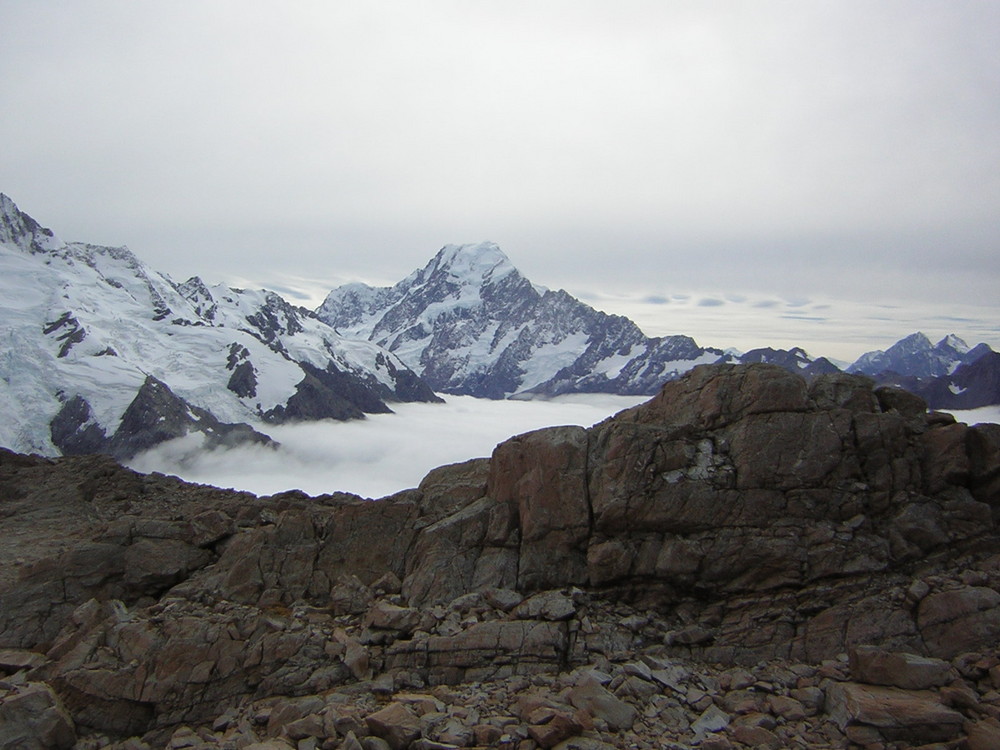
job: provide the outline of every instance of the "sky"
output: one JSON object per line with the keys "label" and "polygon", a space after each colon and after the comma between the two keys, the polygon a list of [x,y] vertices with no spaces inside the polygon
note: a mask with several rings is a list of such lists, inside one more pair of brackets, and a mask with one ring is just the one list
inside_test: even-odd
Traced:
{"label": "sky", "polygon": [[65,240],[128,246],[148,264],[175,277],[274,289],[301,305],[316,306],[330,288],[350,280],[388,286],[423,265],[445,244],[494,240],[533,283],[566,290],[599,309],[630,316],[650,335],[689,333],[703,346],[804,346],[813,354],[849,360],[920,329],[935,338],[951,332],[1000,348],[1000,8],[995,0],[518,1],[196,2],[0,0],[4,27],[0,55],[0,190]]}

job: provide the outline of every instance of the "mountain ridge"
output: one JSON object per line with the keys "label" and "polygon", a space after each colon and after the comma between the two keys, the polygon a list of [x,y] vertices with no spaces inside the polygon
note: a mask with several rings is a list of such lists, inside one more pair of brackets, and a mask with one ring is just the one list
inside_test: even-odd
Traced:
{"label": "mountain ridge", "polygon": [[[841,370],[826,357],[813,357],[797,346],[787,350],[761,347],[740,354],[700,345],[688,335],[647,337],[631,319],[598,311],[561,290],[553,291],[525,279],[494,242],[444,246],[429,262],[391,287],[375,287],[356,282],[333,289],[316,311],[319,317],[350,336],[366,339],[395,352],[439,392],[494,398],[528,399],[577,392],[598,392],[650,396],[664,383],[700,364],[743,363],[771,363],[809,377]],[[865,374],[881,382],[914,383],[933,408],[954,407],[955,401],[944,396],[948,388],[962,387],[948,380],[959,366],[971,364],[993,350],[984,343],[972,348],[953,333],[934,344],[920,332],[906,336],[884,351],[872,349],[847,366],[845,372]],[[977,396],[965,396],[963,403],[1000,404],[1000,394],[976,384]]]}
{"label": "mountain ridge", "polygon": [[[47,454],[100,450],[127,459],[156,435],[158,441],[200,433],[206,447],[242,440],[269,442],[259,425],[296,419],[359,418],[366,412],[388,412],[386,401],[439,400],[398,358],[371,344],[343,339],[307,309],[293,306],[276,293],[207,285],[197,277],[180,284],[146,266],[128,248],[64,242],[25,213],[6,196],[0,197],[0,304],[6,325],[6,354],[0,362],[0,401],[9,416],[0,431],[0,443],[14,449]],[[124,419],[133,405],[132,419]]]}
{"label": "mountain ridge", "polygon": [[440,392],[491,398],[550,396],[573,392],[604,392],[635,396],[652,392],[667,378],[726,355],[720,350],[700,348],[689,336],[647,337],[631,319],[596,310],[561,290],[553,291],[525,279],[494,242],[444,246],[427,264],[391,287],[375,287],[354,283],[332,290],[317,310],[317,315],[339,331],[377,343],[396,353]]}

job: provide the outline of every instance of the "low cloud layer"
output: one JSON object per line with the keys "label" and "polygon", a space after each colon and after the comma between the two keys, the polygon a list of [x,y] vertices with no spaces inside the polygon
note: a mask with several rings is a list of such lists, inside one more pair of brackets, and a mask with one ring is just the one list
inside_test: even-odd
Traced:
{"label": "low cloud layer", "polygon": [[326,421],[262,428],[282,445],[277,449],[255,447],[210,451],[202,451],[200,439],[192,436],[167,443],[134,459],[129,465],[138,471],[174,474],[190,481],[250,491],[262,495],[298,488],[312,495],[343,491],[374,498],[416,486],[428,471],[438,466],[490,455],[495,445],[513,435],[546,426],[572,424],[588,426],[645,399],[602,395],[581,395],[545,401],[496,401],[448,396],[446,404],[397,404],[392,415],[373,415],[361,421],[345,422]]}

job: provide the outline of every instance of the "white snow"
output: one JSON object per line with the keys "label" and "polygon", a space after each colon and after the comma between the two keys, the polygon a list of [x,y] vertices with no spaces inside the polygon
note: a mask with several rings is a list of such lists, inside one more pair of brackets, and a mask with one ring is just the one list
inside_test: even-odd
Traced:
{"label": "white snow", "polygon": [[588,341],[588,335],[584,332],[579,332],[570,335],[558,342],[548,344],[538,347],[533,351],[530,359],[524,364],[525,370],[519,387],[516,392],[526,391],[550,379],[557,371],[574,363],[586,346]]}
{"label": "white snow", "polygon": [[[405,370],[401,361],[369,342],[348,341],[316,318],[291,312],[303,329],[294,333],[279,330],[275,349],[260,340],[261,333],[247,320],[266,308],[280,320],[289,307],[273,293],[216,287],[208,289],[209,300],[199,291],[194,303],[181,294],[169,278],[148,268],[127,249],[51,241],[50,252],[32,252],[12,241],[0,245],[0,346],[0,405],[8,416],[0,426],[0,444],[15,450],[55,454],[48,426],[67,400],[79,395],[89,403],[95,420],[110,436],[118,427],[123,414],[148,375],[163,381],[178,396],[228,422],[257,422],[262,413],[288,400],[305,374],[296,361],[308,362],[323,370],[330,364],[366,377],[369,373],[391,389],[395,386],[386,366],[376,364],[380,356]],[[232,372],[226,365],[233,343],[248,350],[257,381],[257,395],[241,398],[226,387]],[[81,328],[85,336],[59,356],[66,344],[66,336]],[[68,315],[74,319],[45,335],[42,329]],[[212,320],[201,316],[213,303],[218,306]]]}
{"label": "white snow", "polygon": [[613,355],[596,363],[593,369],[593,373],[603,375],[610,380],[612,380],[619,376],[625,365],[641,353],[643,350],[642,346],[634,345],[627,353],[618,355]]}

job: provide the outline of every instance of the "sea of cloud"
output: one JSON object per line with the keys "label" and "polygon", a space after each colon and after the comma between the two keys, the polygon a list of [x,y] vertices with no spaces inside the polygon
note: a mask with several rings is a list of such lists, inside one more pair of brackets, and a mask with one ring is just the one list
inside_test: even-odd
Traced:
{"label": "sea of cloud", "polygon": [[959,421],[970,425],[974,425],[980,423],[991,423],[1000,424],[1000,405],[993,405],[970,410],[943,410],[952,414]]}
{"label": "sea of cloud", "polygon": [[547,426],[560,425],[589,426],[646,399],[588,393],[541,401],[495,401],[447,395],[445,404],[393,404],[394,414],[369,415],[366,419],[348,422],[325,421],[261,427],[281,445],[276,449],[254,446],[222,450],[204,450],[200,436],[191,435],[162,445],[131,460],[130,467],[142,472],[160,472],[179,476],[189,481],[249,491],[262,496],[296,488],[313,496],[342,490],[373,499],[415,486],[434,467],[492,454],[494,446],[511,436]]}

